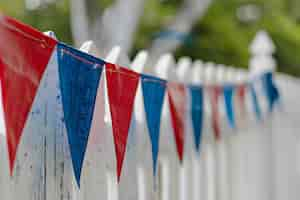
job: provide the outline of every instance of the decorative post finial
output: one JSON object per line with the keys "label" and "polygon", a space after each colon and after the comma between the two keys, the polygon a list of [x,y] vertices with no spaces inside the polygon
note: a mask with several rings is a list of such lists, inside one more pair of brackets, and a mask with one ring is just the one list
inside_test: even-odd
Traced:
{"label": "decorative post finial", "polygon": [[251,57],[249,65],[251,72],[255,75],[260,74],[266,71],[275,71],[276,69],[276,62],[274,58],[272,56],[275,52],[276,49],[274,44],[272,40],[266,31],[259,31],[256,35],[250,46]]}

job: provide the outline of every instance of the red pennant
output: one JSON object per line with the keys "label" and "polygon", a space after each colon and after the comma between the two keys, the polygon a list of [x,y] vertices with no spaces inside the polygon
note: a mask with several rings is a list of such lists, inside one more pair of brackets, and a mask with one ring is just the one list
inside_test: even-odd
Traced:
{"label": "red pennant", "polygon": [[245,116],[246,111],[245,102],[246,89],[246,85],[244,84],[240,85],[237,88],[237,95],[240,108],[240,112],[242,116]]}
{"label": "red pennant", "polygon": [[175,139],[178,155],[181,162],[182,162],[183,158],[184,146],[184,136],[186,108],[186,92],[185,88],[183,84],[173,83],[168,83],[168,95],[170,110],[171,116],[171,120],[174,132]]}
{"label": "red pennant", "polygon": [[130,129],[131,115],[132,117],[133,106],[137,88],[139,81],[139,74],[124,68],[120,68],[120,67],[113,64],[107,63],[106,66],[106,72],[108,95],[109,101],[112,121],[114,141],[115,145],[115,149],[117,161],[117,168],[118,182],[120,179],[121,171],[126,149],[129,127]]}
{"label": "red pennant", "polygon": [[218,106],[219,99],[221,92],[221,88],[217,86],[213,86],[209,88],[210,92],[211,103],[212,107],[212,125],[216,141],[217,140],[219,140],[221,135],[220,134],[219,117],[219,104]]}
{"label": "red pennant", "polygon": [[18,146],[22,133],[24,127],[34,99],[36,95],[36,92],[45,69],[56,44],[56,41],[31,28],[12,19],[0,15],[0,56],[1,62],[0,71],[4,114],[7,133],[7,139],[9,156],[10,172],[12,174]]}

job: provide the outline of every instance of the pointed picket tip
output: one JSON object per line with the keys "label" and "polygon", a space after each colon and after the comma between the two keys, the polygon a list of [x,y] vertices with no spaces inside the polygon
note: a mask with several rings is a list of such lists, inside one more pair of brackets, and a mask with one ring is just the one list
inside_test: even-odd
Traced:
{"label": "pointed picket tip", "polygon": [[218,66],[217,64],[216,71],[216,81],[221,84],[224,84],[222,83],[226,82],[226,69],[225,65],[219,64]]}
{"label": "pointed picket tip", "polygon": [[[148,52],[143,50],[138,53],[133,61],[130,66],[131,69],[136,72],[141,74],[144,70],[144,68],[148,58]],[[143,99],[141,95],[141,91],[139,90],[138,90],[136,99],[135,100],[135,107],[134,111],[135,115],[137,121],[142,122],[144,121],[143,108],[144,108]]]}
{"label": "pointed picket tip", "polygon": [[[191,81],[194,86],[190,87],[190,91],[191,97],[190,95],[191,101],[191,117],[193,130],[195,149],[199,152],[201,143],[203,124],[203,116],[204,110],[203,105],[204,107],[203,94],[203,86],[202,88],[201,84],[203,81],[203,70],[204,70],[203,66],[203,62],[199,60],[197,60],[193,63],[191,71],[190,72]],[[196,86],[198,87],[193,87]]]}
{"label": "pointed picket tip", "polygon": [[177,71],[176,69],[177,76],[179,80],[179,81],[183,82],[187,83],[185,82],[190,82],[191,80],[189,76],[191,74],[189,73],[191,69],[192,61],[189,57],[183,57],[179,59],[177,66]]}
{"label": "pointed picket tip", "polygon": [[[225,86],[226,82],[226,69],[225,65],[220,64],[216,66],[216,73],[215,71],[216,77],[216,83],[221,86]],[[223,115],[224,117],[225,110],[224,106],[221,106],[219,109],[220,115]],[[226,97],[225,92],[224,88],[226,88],[226,87],[222,87],[222,92],[224,92],[224,97],[225,95]],[[230,89],[231,90],[232,90],[231,86]],[[224,102],[220,102],[221,104]],[[228,91],[231,92],[233,91]],[[229,90],[228,88],[227,90]],[[226,104],[226,101],[225,102]]]}
{"label": "pointed picket tip", "polygon": [[116,64],[120,56],[121,51],[121,47],[120,46],[117,46],[113,47],[109,53],[107,55],[105,59],[105,61],[115,64]]}
{"label": "pointed picket tip", "polygon": [[246,71],[239,69],[235,71],[236,75],[236,82],[239,84],[245,83],[248,79],[248,73]]}
{"label": "pointed picket tip", "polygon": [[159,77],[163,79],[177,80],[177,76],[174,68],[175,66],[175,60],[173,55],[169,53],[167,54],[165,54],[160,57],[156,65],[155,66],[155,74]]}
{"label": "pointed picket tip", "polygon": [[143,50],[139,52],[136,56],[131,64],[130,68],[136,72],[141,73],[145,70],[144,69],[145,65],[147,61],[149,55],[147,51]]}
{"label": "pointed picket tip", "polygon": [[55,32],[51,30],[43,32],[44,34],[56,40],[57,40],[57,38]]}
{"label": "pointed picket tip", "polygon": [[91,40],[87,40],[89,41],[86,41],[81,45],[80,50],[84,51],[85,52],[90,52],[92,47],[94,44],[95,43]]}
{"label": "pointed picket tip", "polygon": [[256,35],[250,46],[250,51],[252,55],[271,55],[276,52],[275,51],[276,49],[274,44],[272,40],[266,31],[262,30],[256,34]]}
{"label": "pointed picket tip", "polygon": [[120,54],[117,64],[125,68],[130,69],[130,65],[131,63],[128,55],[126,54],[122,51],[121,50]]}
{"label": "pointed picket tip", "polygon": [[207,113],[211,113],[208,115],[211,115],[212,119],[211,122],[215,140],[217,141],[219,140],[221,136],[220,135],[219,116],[220,116],[218,102],[219,104],[220,91],[218,87],[215,87],[216,82],[217,84],[216,76],[216,72],[217,68],[216,68],[215,64],[210,62],[205,65],[205,83],[209,86],[208,89],[210,101],[212,103],[205,105],[207,106],[206,111]]}
{"label": "pointed picket tip", "polygon": [[113,64],[117,64],[119,66],[126,67],[124,68],[129,68],[130,62],[129,56],[123,52],[120,46],[114,46],[108,54],[105,59],[105,61],[106,61]]}
{"label": "pointed picket tip", "polygon": [[215,71],[216,73],[216,68],[214,64],[215,63],[210,62],[205,64],[204,73],[205,77],[204,79],[207,84],[210,84],[215,82],[216,80],[216,76]]}
{"label": "pointed picket tip", "polygon": [[236,70],[234,68],[230,67],[228,67],[226,71],[226,73],[225,78],[227,83],[234,83],[238,82],[236,80]]}
{"label": "pointed picket tip", "polygon": [[[105,61],[113,64],[117,63],[120,57],[121,49],[121,47],[119,46],[114,46],[107,55],[105,59]],[[105,111],[104,120],[106,123],[110,123],[112,122],[111,117],[109,105],[107,93],[107,91],[105,91],[104,96],[105,94],[105,99],[107,99],[107,101],[105,101],[105,107],[104,105]]]}
{"label": "pointed picket tip", "polygon": [[[168,96],[170,115],[171,122],[172,122],[174,137],[178,156],[181,163],[183,159],[184,139],[184,125],[183,127],[184,122],[186,99],[186,94],[183,85],[176,83],[168,83],[167,92]],[[172,54],[163,54],[159,59],[155,67],[155,71],[158,77],[168,80],[174,81],[178,81],[178,79],[175,68],[176,63],[174,58]],[[162,116],[167,116],[167,107],[163,106]]]}
{"label": "pointed picket tip", "polygon": [[250,60],[249,65],[251,72],[251,73],[252,78],[256,78],[255,77],[267,72],[272,72],[276,70],[276,62],[274,58],[272,56],[275,52],[276,48],[272,40],[266,31],[259,31],[256,35],[253,41],[250,46],[250,51],[252,55],[252,57]]}
{"label": "pointed picket tip", "polygon": [[197,84],[197,85],[202,83],[204,75],[203,72],[204,74],[203,62],[199,60],[196,60],[192,66],[192,70],[189,72],[191,72],[190,76],[192,77],[192,83]]}
{"label": "pointed picket tip", "polygon": [[193,64],[193,67],[203,67],[204,63],[202,60],[195,60]]}
{"label": "pointed picket tip", "polygon": [[248,86],[249,74],[246,70],[240,69],[236,69],[234,73],[235,75],[235,82],[238,86],[236,89],[236,94],[238,98],[238,102],[240,109],[239,107],[241,117],[243,117],[246,115],[247,107],[245,98],[246,96],[246,91]]}
{"label": "pointed picket tip", "polygon": [[99,49],[97,48],[95,44],[92,40],[89,40],[85,42],[81,45],[80,50],[84,52],[92,55],[96,57],[100,57]]}
{"label": "pointed picket tip", "polygon": [[[173,56],[173,55],[168,53],[161,56],[158,60],[155,66],[154,67],[154,72],[156,76],[162,79],[167,80],[169,79],[170,74],[169,72],[171,67],[174,66],[175,66],[175,60]],[[163,104],[163,107],[162,116],[165,117],[168,115],[168,110],[166,104]]]}

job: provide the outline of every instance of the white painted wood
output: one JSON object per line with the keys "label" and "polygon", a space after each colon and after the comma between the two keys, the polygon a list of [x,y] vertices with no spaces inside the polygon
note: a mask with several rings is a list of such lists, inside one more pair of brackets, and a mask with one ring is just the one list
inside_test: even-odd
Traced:
{"label": "white painted wood", "polygon": [[[193,159],[193,187],[193,200],[206,199],[207,191],[207,182],[206,175],[205,160],[203,154],[203,138],[202,136],[202,141],[200,145],[200,152],[195,152]],[[200,85],[203,86],[204,72],[203,62],[199,60],[196,60],[193,64],[192,69],[190,72],[190,76],[192,80],[192,84],[196,85]],[[206,131],[204,126],[203,125],[202,134]]]}
{"label": "white painted wood", "polygon": [[[201,199],[214,200],[253,200],[283,199],[296,200],[299,196],[300,177],[299,168],[299,149],[298,122],[297,91],[299,85],[298,80],[281,75],[277,78],[283,97],[286,102],[284,113],[276,111],[272,119],[266,120],[261,126],[255,122],[252,107],[248,106],[249,115],[244,121],[237,115],[237,121],[238,131],[232,134],[225,118],[224,102],[220,101],[220,108],[222,132],[222,139],[218,144],[213,140],[211,127],[209,98],[205,97],[205,120],[200,158],[194,150],[191,126],[187,121],[187,128],[184,165],[180,167],[171,125],[167,98],[165,96],[162,121],[158,174],[155,180],[152,173],[151,145],[145,121],[145,116],[140,85],[135,103],[134,114],[129,135],[128,145],[120,184],[117,183],[115,154],[111,122],[106,89],[105,71],[103,71],[98,91],[93,121],[83,169],[80,190],[77,186],[74,178],[66,132],[62,119],[63,115],[60,98],[56,50],[52,56],[40,85],[38,94],[34,101],[34,105],[24,129],[24,134],[21,141],[17,156],[13,177],[9,177],[5,130],[2,107],[0,106],[0,187],[1,198],[5,199],[44,200],[48,199],[83,200],[101,199],[116,200],[122,199],[127,200],[135,199],[142,200],[181,200],[190,199],[197,200]],[[176,64],[171,54],[163,55],[159,60],[154,70],[159,77],[173,81],[179,81],[189,84],[210,84],[240,83],[253,78],[267,71],[272,71],[276,69],[276,64],[271,55],[276,49],[267,37],[266,32],[259,32],[251,47],[253,58],[249,61],[251,69],[249,75],[244,70],[226,69],[224,65],[217,66],[213,63],[194,62],[192,68],[190,58],[185,57],[180,59],[175,69]],[[114,63],[122,62],[129,66],[128,56],[122,53],[120,47],[114,47],[105,60]],[[131,69],[140,73],[145,71],[145,66],[148,56],[148,52],[140,51],[131,65]],[[81,50],[97,57],[101,55],[92,41],[88,41],[82,46]],[[259,93],[259,100],[262,104],[264,115],[266,111],[266,100],[262,93]],[[54,33],[50,31],[46,34],[51,37],[56,38]]]}
{"label": "white painted wood", "polygon": [[[82,170],[81,181],[81,185],[80,190],[75,183],[71,192],[74,194],[74,199],[79,200],[88,199],[96,199],[100,198],[107,199],[111,199],[115,200],[116,190],[117,186],[116,169],[116,164],[114,150],[112,133],[109,124],[104,123],[104,110],[105,105],[104,86],[104,75],[105,71],[103,70],[98,89],[97,94],[95,106],[94,115],[90,132],[89,140],[86,151],[84,164]],[[100,56],[97,48],[92,41],[86,41],[79,50],[88,53],[96,57]]]}
{"label": "white painted wood", "polygon": [[199,84],[203,83],[204,75],[203,62],[201,60],[197,60],[193,63],[192,70],[190,76],[192,80],[192,83],[196,85],[201,85]]}
{"label": "white painted wood", "polygon": [[[147,125],[144,106],[144,101],[142,91],[141,82],[141,78],[140,80],[136,95],[134,107],[134,115],[136,136],[137,140],[136,139],[137,151],[136,149],[137,157],[137,179],[138,199],[140,200],[155,199],[156,195],[155,194],[153,167],[152,156],[152,148],[148,130]],[[140,51],[136,56],[130,65],[131,69],[139,73],[142,73],[148,58],[148,52],[144,51]]]}
{"label": "white painted wood", "polygon": [[[216,178],[217,172],[216,147],[216,143],[214,137],[214,135],[211,124],[211,111],[210,98],[208,93],[206,89],[206,93],[204,97],[204,102],[205,108],[204,108],[206,116],[205,119],[205,131],[203,135],[203,154],[205,161],[207,190],[206,197],[207,200],[216,200],[217,198],[217,176]],[[215,64],[210,62],[205,64],[204,75],[204,84],[206,85],[210,85],[215,84],[216,80],[215,73]]]}
{"label": "white painted wood", "polygon": [[187,84],[191,83],[190,70],[192,64],[192,60],[188,57],[183,57],[178,60],[176,72],[178,77],[178,81],[183,83]]}
{"label": "white painted wood", "polygon": [[55,49],[42,79],[29,116],[24,129],[23,134],[17,155],[16,166],[13,177],[10,179],[11,187],[11,199],[44,199],[49,198],[58,199],[63,196],[66,199],[73,199],[72,186],[76,184],[73,175],[70,156],[64,124],[62,121],[63,117],[60,96],[58,69],[56,49]]}
{"label": "white painted wood", "polygon": [[[258,31],[249,47],[250,49],[251,54],[257,56],[263,56],[261,55],[269,56],[275,53],[276,48],[272,40],[266,31],[262,30]],[[267,67],[269,66],[264,66]]]}
{"label": "white painted wood", "polygon": [[133,60],[130,67],[132,68],[130,69],[132,69],[138,73],[143,73],[144,71],[145,65],[148,58],[148,52],[144,50],[140,50],[142,51],[139,51]]}
{"label": "white painted wood", "polygon": [[[127,142],[127,146],[121,174],[120,181],[118,184],[119,200],[129,200],[138,198],[137,173],[137,154],[136,156],[137,148],[137,141],[135,127],[135,119],[132,119],[131,125],[129,131]],[[129,61],[128,56],[121,52],[121,48],[117,46],[113,48],[111,52],[105,60],[108,62],[115,63],[119,62],[118,59],[125,64],[124,67],[128,66]],[[110,125],[110,118],[107,114],[106,120]],[[106,104],[106,115],[109,108],[108,104]]]}
{"label": "white painted wood", "polygon": [[107,55],[105,59],[105,61],[112,63],[116,63],[117,62],[119,57],[120,57],[121,49],[121,47],[119,46],[114,46],[111,50]]}
{"label": "white painted wood", "polygon": [[0,168],[0,193],[4,195],[1,196],[5,199],[9,199],[11,198],[10,195],[11,195],[10,190],[10,184],[9,167],[8,162],[9,164],[8,155],[8,154],[6,142],[6,129],[4,119],[4,113],[2,101],[2,95],[1,82],[0,84],[0,163],[1,161]]}
{"label": "white painted wood", "polygon": [[42,79],[35,98],[27,121],[23,130],[23,133],[17,154],[13,176],[9,177],[8,156],[6,141],[6,132],[4,122],[3,112],[1,103],[0,115],[1,133],[1,151],[0,182],[1,187],[0,191],[3,199],[22,199],[26,200],[51,198],[56,199],[60,197],[64,197],[68,199],[72,198],[72,194],[70,194],[70,190],[72,183],[72,173],[68,151],[66,147],[67,143],[64,126],[61,120],[62,116],[61,102],[56,98],[60,97],[58,79],[57,57],[55,48]]}
{"label": "white painted wood", "polygon": [[[260,153],[255,151],[256,153],[253,157],[252,163],[257,163],[250,172],[250,184],[252,183],[251,187],[249,191],[251,191],[251,195],[256,194],[253,198],[258,199],[274,199],[274,179],[275,181],[274,174],[273,145],[272,120],[268,118],[264,123],[264,129],[260,130],[256,129],[255,133],[251,135],[249,139],[255,140],[255,142],[250,149],[260,150]],[[274,71],[276,67],[276,61],[272,58],[272,54],[275,50],[274,45],[269,37],[266,32],[262,31],[258,32],[251,45],[250,49],[252,56],[249,65],[252,77],[260,75],[264,72],[269,71]],[[262,94],[258,94],[258,96],[260,103],[266,102],[265,98]],[[262,104],[263,113],[267,115],[267,108],[266,104]]]}
{"label": "white painted wood", "polygon": [[[177,195],[179,190],[178,185],[178,173],[180,166],[179,159],[177,153],[173,131],[170,119],[169,106],[168,97],[166,92],[164,100],[161,125],[160,144],[159,143],[160,152],[158,160],[159,164],[158,170],[159,188],[158,188],[160,196],[159,199],[164,200],[178,200],[179,196]],[[178,80],[174,66],[175,66],[175,60],[171,54],[165,54],[160,57],[155,67],[155,72],[158,77],[172,81]]]}
{"label": "white painted wood", "polygon": [[274,160],[276,168],[275,169],[276,178],[274,182],[275,182],[275,198],[278,200],[286,198],[287,199],[295,200],[299,198],[300,194],[299,188],[300,184],[300,175],[299,171],[300,167],[299,162],[300,154],[299,150],[300,140],[299,134],[300,122],[299,118],[300,108],[298,98],[299,100],[299,92],[295,92],[299,90],[299,79],[289,76],[281,74],[277,74],[276,79],[281,93],[282,103],[281,108],[278,113],[275,114],[273,120],[273,125],[272,129],[274,138],[274,142],[275,156]]}
{"label": "white painted wood", "polygon": [[[279,200],[280,199],[298,199],[300,194],[298,189],[299,185],[299,174],[297,171],[295,162],[300,157],[297,151],[299,144],[299,137],[296,136],[299,129],[299,119],[295,116],[299,113],[296,99],[299,99],[296,87],[298,83],[296,79],[276,73],[275,81],[277,81],[282,97],[282,105],[281,109],[277,109],[273,114],[272,119],[269,123],[269,128],[267,131],[268,140],[266,144],[269,152],[268,159],[269,164],[265,167],[269,169],[267,175],[271,178],[268,189],[270,198]],[[250,48],[252,56],[250,63],[250,67],[253,72],[274,71],[276,70],[276,63],[272,56],[275,52],[276,48],[267,32],[262,31],[257,34]]]}
{"label": "white painted wood", "polygon": [[[234,199],[234,193],[236,192],[236,188],[233,185],[233,175],[237,174],[237,168],[235,164],[234,166],[234,159],[236,158],[232,152],[232,150],[236,140],[238,132],[236,130],[228,129],[228,125],[226,131],[230,132],[225,139],[225,140],[227,144],[227,174],[228,172],[227,177],[228,178],[227,183],[228,184],[227,191],[228,196],[225,196],[230,199]],[[236,76],[235,69],[232,67],[227,67],[224,76],[224,81],[228,84],[236,84]],[[239,119],[237,115],[235,115],[236,124],[236,127],[240,128],[239,127]],[[235,108],[237,108],[237,106],[235,100],[237,98],[233,98],[234,109]],[[236,109],[235,110],[235,114],[237,113]]]}
{"label": "white painted wood", "polygon": [[57,39],[55,32],[51,30],[48,31],[42,33],[44,33],[44,34],[55,39]]}
{"label": "white painted wood", "polygon": [[[216,147],[216,151],[217,173],[217,199],[220,200],[231,200],[230,195],[229,176],[229,172],[228,151],[229,146],[228,142],[229,134],[230,136],[232,130],[229,129],[225,108],[225,106],[224,97],[222,93],[219,98],[220,125],[221,129],[221,140],[217,142]],[[216,69],[216,84],[221,85],[221,86],[227,84],[226,76],[225,72],[226,72],[225,66],[223,65],[218,65]]]}
{"label": "white painted wood", "polygon": [[[85,42],[84,42],[80,48],[80,50],[84,52],[92,55],[96,57],[100,57],[99,49],[96,46],[92,40],[90,40]],[[120,49],[112,49],[112,51],[116,51]]]}
{"label": "white painted wood", "polygon": [[[179,179],[180,177],[179,186],[179,196],[181,200],[188,200],[192,199],[193,191],[193,165],[192,160],[194,159],[195,149],[193,134],[193,130],[190,112],[191,107],[187,107],[187,113],[185,123],[185,133],[184,138],[185,142],[184,147],[184,160],[180,170],[180,174]],[[192,67],[191,69],[192,62],[190,58],[186,57],[181,57],[178,61],[176,73],[177,71],[178,81],[187,85],[192,83],[191,76],[190,78]],[[187,88],[187,102],[192,102],[188,88]],[[188,106],[191,103],[187,103]]]}
{"label": "white painted wood", "polygon": [[[53,56],[48,65],[49,70],[49,74],[45,74],[49,82],[45,84],[47,84],[51,96],[55,95],[56,99],[53,98],[49,99],[48,106],[48,111],[54,109],[56,112],[44,120],[50,120],[47,123],[51,122],[49,126],[52,130],[45,135],[44,144],[44,158],[45,160],[41,167],[44,168],[44,174],[45,180],[42,184],[44,185],[44,198],[59,198],[64,197],[68,199],[76,199],[76,193],[73,192],[77,189],[77,184],[74,177],[73,172],[71,157],[69,150],[69,143],[68,143],[66,130],[63,119],[63,111],[61,99],[61,95],[59,83],[58,67],[56,50],[55,48]],[[54,31],[50,30],[43,33],[57,40],[57,37]],[[51,133],[51,131],[55,131],[55,134]],[[37,190],[41,190],[38,187]]]}

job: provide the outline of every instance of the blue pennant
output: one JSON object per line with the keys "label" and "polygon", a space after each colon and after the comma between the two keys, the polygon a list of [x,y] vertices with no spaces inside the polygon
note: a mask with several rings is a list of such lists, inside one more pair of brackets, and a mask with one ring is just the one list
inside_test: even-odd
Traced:
{"label": "blue pennant", "polygon": [[196,150],[199,151],[200,149],[201,137],[202,133],[203,119],[203,112],[204,114],[203,107],[203,90],[201,87],[195,86],[190,86],[189,89],[190,89],[191,97],[191,113],[194,135]]}
{"label": "blue pennant", "polygon": [[166,85],[166,81],[159,79],[158,78],[146,75],[141,75],[142,87],[143,94],[144,100],[144,104],[148,128],[152,146],[153,169],[154,176],[155,174],[156,176],[157,161],[159,149],[160,125],[161,115],[164,97],[165,93]]}
{"label": "blue pennant", "polygon": [[274,106],[277,101],[278,101],[280,97],[278,89],[275,85],[273,81],[273,73],[271,72],[267,72],[269,73],[264,74],[263,79],[263,83],[265,90],[266,95],[268,100],[269,110],[270,112],[273,111]]}
{"label": "blue pennant", "polygon": [[74,173],[78,185],[80,188],[80,180],[82,167],[89,136],[93,115],[98,86],[104,62],[65,45],[59,43],[58,50],[59,76],[65,124],[66,126]]}
{"label": "blue pennant", "polygon": [[248,87],[250,88],[251,98],[252,96],[252,101],[253,105],[257,120],[261,120],[262,119],[260,106],[258,100],[255,88],[253,84],[255,83],[249,83]]}
{"label": "blue pennant", "polygon": [[234,86],[230,85],[225,85],[223,89],[224,95],[225,105],[227,117],[229,123],[232,129],[236,127],[235,120],[235,116],[233,104],[233,100]]}

